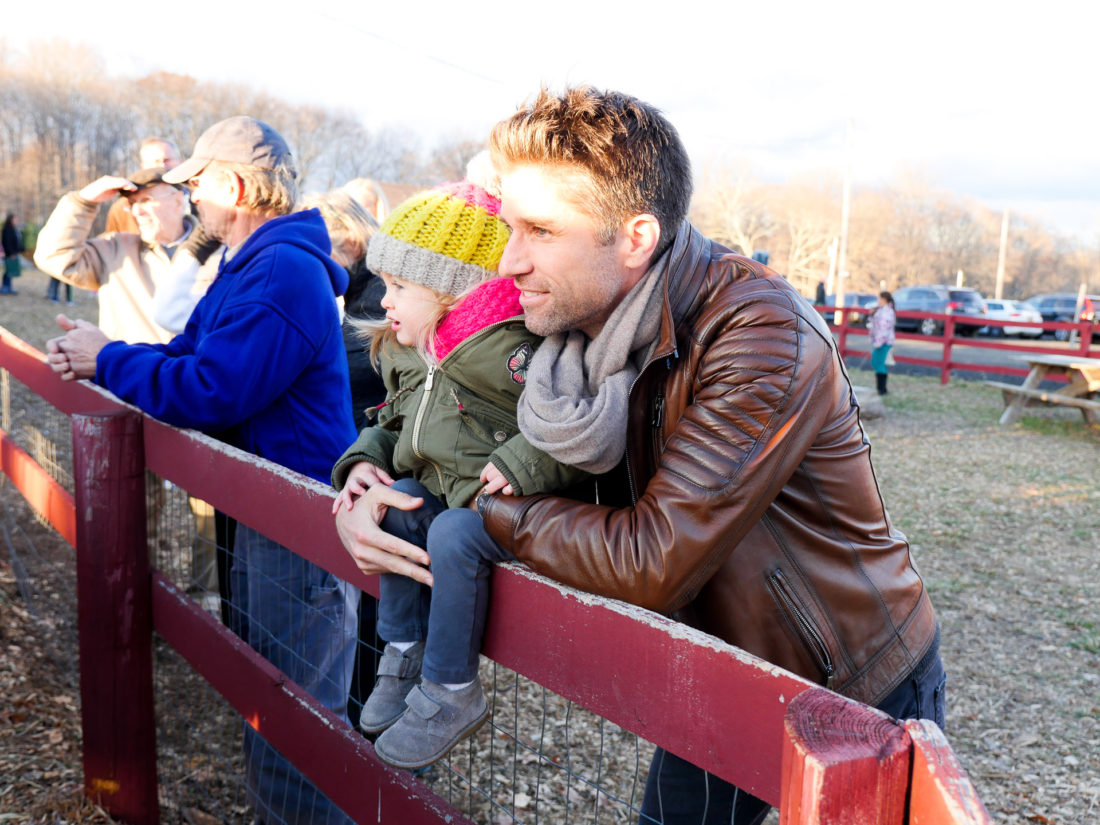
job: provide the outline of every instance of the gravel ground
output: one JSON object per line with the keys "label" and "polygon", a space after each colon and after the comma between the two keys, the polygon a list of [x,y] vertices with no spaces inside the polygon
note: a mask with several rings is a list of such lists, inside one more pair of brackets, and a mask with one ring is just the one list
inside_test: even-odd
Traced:
{"label": "gravel ground", "polygon": [[[1002,428],[996,423],[1002,406],[1000,394],[977,383],[959,381],[942,388],[935,379],[891,376],[886,417],[865,422],[873,457],[895,524],[908,535],[940,616],[949,678],[947,735],[996,822],[1090,824],[1100,820],[1100,586],[1096,558],[1100,528],[1100,432],[1087,428],[1076,410],[1034,409],[1019,424]],[[0,819],[14,822],[105,823],[110,819],[80,797],[79,732],[75,674],[63,646],[71,635],[27,608],[9,552],[2,553],[0,569]],[[0,303],[0,322],[39,347],[46,338],[54,308],[44,301],[45,279],[31,272],[19,285],[24,294]],[[625,750],[618,762],[634,766],[634,741],[567,707],[548,717],[550,728],[565,714],[565,741],[604,740],[606,748]],[[17,545],[23,532],[39,544],[52,540],[29,516],[10,484],[0,482],[0,517]],[[528,685],[518,685],[505,696],[539,714],[558,699]],[[94,302],[80,294],[74,314],[94,320]],[[589,805],[587,790],[565,788],[575,810]],[[448,775],[430,775],[425,778],[447,797]],[[540,822],[559,822],[557,806],[541,807]],[[526,806],[534,804],[527,786],[508,791]],[[855,383],[872,384],[870,373],[855,371]],[[493,822],[484,811],[477,821]]]}

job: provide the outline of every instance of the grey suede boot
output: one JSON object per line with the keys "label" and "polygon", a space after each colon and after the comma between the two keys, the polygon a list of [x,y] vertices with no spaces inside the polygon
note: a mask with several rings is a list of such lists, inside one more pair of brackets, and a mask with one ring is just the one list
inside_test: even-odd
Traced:
{"label": "grey suede boot", "polygon": [[489,710],[479,679],[464,688],[452,691],[425,678],[419,687],[410,692],[407,698],[408,711],[375,741],[375,750],[379,758],[393,766],[412,770],[434,763],[447,754],[459,741],[475,732],[489,716]]}
{"label": "grey suede boot", "polygon": [[386,729],[396,722],[406,710],[406,697],[419,681],[425,646],[424,641],[419,641],[402,653],[391,644],[386,644],[378,666],[378,676],[374,689],[363,706],[358,727],[366,733],[377,733]]}

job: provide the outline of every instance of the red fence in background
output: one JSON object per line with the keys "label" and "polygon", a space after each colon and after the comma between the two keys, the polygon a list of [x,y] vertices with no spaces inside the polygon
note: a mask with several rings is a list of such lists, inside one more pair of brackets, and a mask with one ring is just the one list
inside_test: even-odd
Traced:
{"label": "red fence in background", "polygon": [[[908,312],[899,313],[900,317],[918,319],[929,318],[942,325],[942,333],[933,337],[913,332],[895,331],[897,340],[932,341],[943,343],[940,359],[923,358],[893,354],[898,362],[939,369],[941,384],[947,385],[952,371],[974,371],[1024,377],[1029,373],[1026,367],[1014,367],[1001,364],[958,360],[952,356],[956,346],[1024,353],[1037,351],[1047,353],[1049,349],[1036,347],[1028,342],[1008,343],[1004,338],[994,340],[974,335],[962,336],[957,333],[956,324],[962,322],[972,325],[977,321],[990,327],[1029,327],[1041,329],[1045,332],[1064,330],[1077,334],[1078,342],[1065,344],[1059,352],[1087,357],[1093,352],[1092,339],[1094,324],[1088,321],[1073,323],[1056,322],[1034,323],[995,320],[948,314]],[[866,317],[874,310],[858,307],[847,307],[842,310],[828,306],[816,306],[818,310],[825,316],[836,337],[838,348],[844,358],[869,355],[868,347],[851,347],[850,336],[867,338]]]}
{"label": "red fence in background", "polygon": [[[34,508],[77,548],[86,791],[123,822],[157,823],[156,766],[152,747],[150,631],[158,632],[254,727],[357,822],[458,823],[470,821],[406,773],[388,768],[375,757],[372,745],[321,707],[159,573],[148,569],[143,498],[137,492],[146,467],[374,595],[378,580],[360,574],[339,544],[330,512],[332,492],[323,485],[191,431],[174,429],[141,414],[91,385],[59,382],[38,352],[0,328],[0,368],[72,418],[77,492],[74,500],[1,430],[2,468]],[[485,656],[779,806],[782,825],[827,825],[865,821],[895,825],[992,823],[940,730],[932,723],[901,723],[821,688],[704,634],[645,610],[571,590],[514,565],[495,568]]]}

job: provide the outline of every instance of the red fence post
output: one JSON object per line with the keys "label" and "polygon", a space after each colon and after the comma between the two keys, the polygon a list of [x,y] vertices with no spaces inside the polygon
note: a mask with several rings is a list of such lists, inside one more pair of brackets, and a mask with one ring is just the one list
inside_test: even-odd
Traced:
{"label": "red fence post", "polygon": [[943,333],[944,339],[942,355],[941,380],[941,385],[946,386],[949,382],[950,378],[952,349],[955,333],[955,325],[953,317],[949,313],[946,318],[944,324]]}
{"label": "red fence post", "polygon": [[904,825],[910,758],[910,740],[904,729],[884,714],[820,688],[802,692],[791,701],[785,720],[781,784],[780,825]]}
{"label": "red fence post", "polygon": [[113,817],[137,825],[156,825],[159,815],[157,788],[152,669],[151,577],[146,538],[144,458],[141,415],[132,412],[72,416],[74,478],[77,521],[77,591],[85,792],[105,807]]}
{"label": "red fence post", "polygon": [[992,820],[943,733],[934,722],[923,720],[908,720],[903,723],[913,742],[913,762],[908,825],[994,825]]}

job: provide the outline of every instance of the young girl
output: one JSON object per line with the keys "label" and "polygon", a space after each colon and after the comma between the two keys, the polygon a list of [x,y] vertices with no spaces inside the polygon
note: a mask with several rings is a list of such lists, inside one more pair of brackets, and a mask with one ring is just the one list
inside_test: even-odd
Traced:
{"label": "young girl", "polygon": [[878,308],[871,314],[869,334],[872,351],[872,368],[876,375],[877,391],[879,395],[887,395],[888,360],[890,351],[895,341],[896,312],[892,293],[883,290],[878,297]]}
{"label": "young girl", "polygon": [[476,673],[488,606],[488,582],[492,563],[514,558],[485,534],[479,514],[468,506],[486,483],[506,494],[524,495],[559,489],[578,480],[582,472],[562,465],[531,446],[519,432],[515,409],[526,379],[526,367],[540,339],[526,330],[516,288],[509,278],[494,277],[510,231],[498,216],[499,200],[467,180],[414,196],[396,208],[369,242],[367,264],[384,279],[386,318],[381,330],[375,324],[371,350],[388,389],[375,426],[367,427],[333,468],[333,486],[341,491],[333,507],[334,514],[375,484],[386,484],[425,501],[411,512],[390,508],[380,525],[383,530],[427,549],[435,584],[431,587],[394,573],[381,575],[377,630],[386,643],[375,688],[363,707],[359,726],[367,733],[383,732],[374,745],[380,758],[400,768],[418,768],[438,760],[485,721],[489,710]]}

